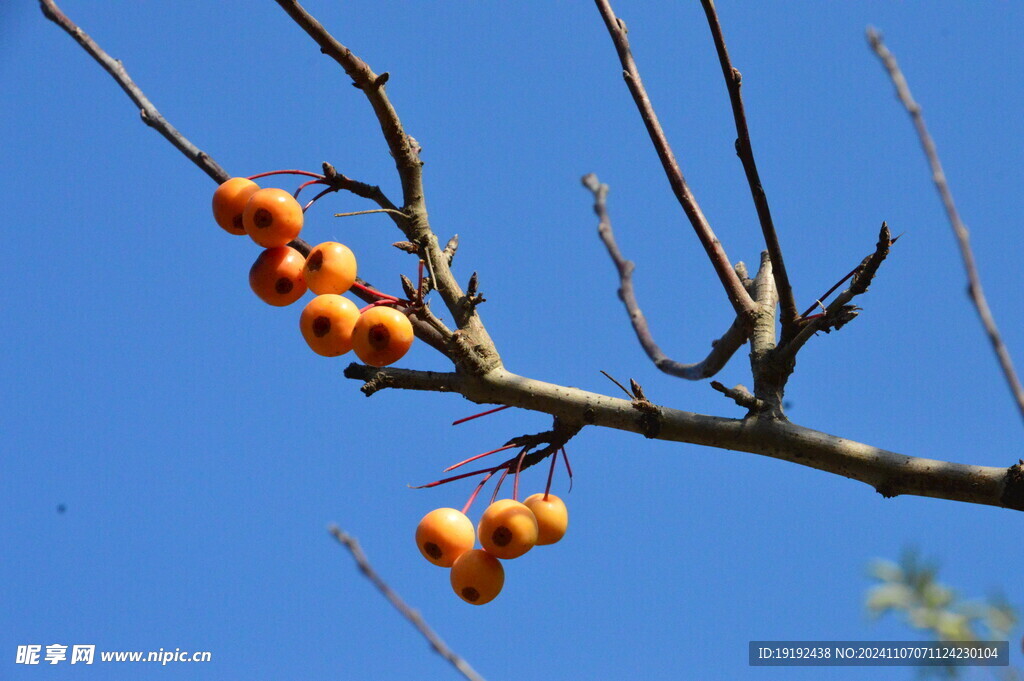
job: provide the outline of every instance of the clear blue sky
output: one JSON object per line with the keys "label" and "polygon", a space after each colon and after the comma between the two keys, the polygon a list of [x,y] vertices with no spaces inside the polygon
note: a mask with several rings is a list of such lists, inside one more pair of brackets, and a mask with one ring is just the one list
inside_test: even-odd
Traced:
{"label": "clear blue sky", "polygon": [[[309,353],[296,329],[298,308],[272,309],[252,296],[245,277],[257,248],[216,228],[208,212],[213,183],[144,124],[111,79],[29,1],[0,8],[0,128],[6,242],[0,347],[0,678],[207,679],[445,679],[456,675],[363,579],[324,528],[335,521],[359,538],[380,573],[488,679],[874,679],[877,669],[752,669],[745,650],[750,639],[901,639],[914,635],[895,623],[869,624],[863,609],[866,562],[912,544],[941,561],[943,578],[973,597],[999,590],[1023,607],[1021,513],[921,498],[884,499],[865,485],[772,459],[588,429],[572,442],[575,489],[556,479],[573,519],[565,541],[507,565],[506,590],[489,607],[470,608],[451,594],[446,573],[419,558],[411,534],[426,510],[463,504],[472,483],[412,492],[451,463],[551,423],[546,416],[514,410],[453,429],[447,423],[479,408],[454,396],[388,392],[366,399],[340,374],[349,359],[328,360]],[[795,422],[909,454],[1004,467],[1021,457],[1021,425],[967,298],[961,265],[909,123],[862,35],[868,23],[883,30],[923,106],[972,236],[992,307],[1019,362],[1024,363],[1024,322],[1019,279],[1024,148],[1024,5],[1004,2],[720,3],[733,61],[741,71],[755,149],[801,305],[808,305],[872,249],[881,220],[904,233],[850,326],[807,346],[787,394]],[[657,337],[671,356],[693,362],[731,320],[727,304],[675,203],[620,76],[614,49],[594,7],[588,2],[310,2],[309,9],[378,71],[390,71],[389,92],[409,131],[423,144],[429,212],[440,238],[461,234],[456,275],[479,271],[487,303],[480,310],[511,371],[614,395],[599,370],[638,380],[656,403],[735,418],[742,412],[705,385],[658,374],[632,337],[580,176],[593,171],[611,185],[610,207],[621,247],[637,264],[636,287]],[[394,169],[367,103],[273,2],[66,3],[63,9],[125,66],[170,121],[235,175],[329,162],[398,196]],[[643,76],[690,183],[733,260],[757,261],[760,238],[734,145],[727,96],[698,2],[619,2]],[[388,245],[401,236],[382,215],[336,220],[330,214],[371,207],[351,195],[335,195],[309,213],[307,239],[345,241],[357,252],[364,277],[393,291],[415,263]],[[104,650],[209,649],[215,661],[206,665],[25,668],[13,664],[17,644],[91,643]],[[443,369],[439,355],[417,345],[400,365]],[[742,352],[719,378],[728,385],[750,380]],[[526,473],[524,491],[540,489],[544,473]]]}

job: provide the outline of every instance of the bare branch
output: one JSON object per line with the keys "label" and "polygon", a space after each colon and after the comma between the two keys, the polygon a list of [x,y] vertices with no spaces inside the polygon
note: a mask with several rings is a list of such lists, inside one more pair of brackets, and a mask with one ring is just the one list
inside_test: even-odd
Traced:
{"label": "bare branch", "polygon": [[742,162],[772,264],[777,292],[782,310],[781,318],[783,342],[796,333],[798,314],[795,298],[784,263],[782,251],[773,222],[766,195],[761,182],[755,161],[740,90],[742,77],[740,72],[732,66],[713,0],[701,0],[710,27],[729,94],[737,133],[736,152]]}
{"label": "bare branch", "polygon": [[550,414],[567,424],[593,425],[643,434],[647,437],[748,452],[784,460],[867,483],[886,497],[906,494],[1003,507],[1024,511],[1024,465],[1018,463],[1008,468],[969,465],[907,456],[806,428],[781,419],[730,419],[692,413],[648,403],[649,407],[638,410],[636,400],[615,398],[523,377],[498,368],[483,376],[437,374],[388,368],[380,369],[353,364],[345,371],[346,376],[375,383],[372,392],[383,387],[400,389],[456,391],[475,403],[508,405]]}
{"label": "bare branch", "polygon": [[[521,377],[505,371],[475,311],[461,309],[464,295],[449,270],[449,255],[442,250],[427,221],[421,194],[401,212],[409,216],[406,234],[437,272],[438,288],[460,326],[443,343],[459,369],[456,374],[349,365],[344,375],[364,381],[363,392],[367,394],[386,388],[458,392],[473,402],[521,407],[555,416],[569,428],[594,425],[641,433],[647,437],[750,452],[794,462],[866,482],[885,495],[910,494],[1024,510],[1024,462],[1004,469],[914,458],[807,429],[779,419],[726,419],[670,409],[639,399],[618,399]],[[50,0],[40,0],[44,13],[68,32],[106,68],[145,113],[146,120],[218,183],[229,175],[207,156],[189,143],[156,112],[119,65],[63,15]],[[840,312],[846,301],[864,290],[884,255],[881,242],[890,243],[884,227],[879,247],[828,311]],[[339,56],[357,70],[357,81],[379,93],[369,96],[386,115],[394,114],[380,90],[383,81],[343,48]],[[734,281],[743,291],[743,297],[731,297],[738,305],[739,317],[756,315],[759,309],[744,287],[739,266],[735,270],[724,260],[730,275],[722,280]],[[598,1],[620,53],[629,56],[624,27],[614,16],[603,0]],[[639,80],[627,71],[627,80],[639,104],[650,106]],[[412,150],[419,150],[414,140],[384,121],[382,127],[392,143],[396,129]],[[400,172],[411,159],[415,161],[415,185],[419,183],[418,151],[399,161]],[[414,320],[418,335],[425,327],[440,335],[440,331],[426,320]],[[655,119],[644,116],[654,139],[661,135]],[[306,254],[309,245],[298,239],[291,245]],[[295,9],[296,3],[278,0],[281,5]],[[309,30],[323,31],[314,21]]]}
{"label": "bare branch", "polygon": [[939,158],[936,146],[926,126],[920,105],[914,100],[906,80],[893,54],[885,47],[881,34],[872,28],[867,28],[868,42],[886,69],[896,89],[897,95],[912,120],[932,173],[932,177],[957,240],[968,281],[968,292],[998,360],[1006,381],[1020,413],[1024,418],[1024,388],[1015,370],[1011,356],[1003,341],[984,294],[969,238],[969,232],[958,213]]}
{"label": "bare branch", "polygon": [[404,617],[414,626],[427,641],[432,649],[454,666],[469,681],[485,681],[471,666],[468,662],[448,647],[438,634],[429,627],[419,613],[404,602],[401,598],[377,573],[367,559],[358,541],[335,525],[330,525],[328,530],[337,541],[348,550],[360,571],[384,596],[395,608]]}
{"label": "bare branch", "polygon": [[166,120],[130,77],[120,61],[112,58],[87,34],[69,19],[52,0],[40,0],[40,6],[44,15],[63,29],[109,73],[140,110],[140,115],[144,123],[158,132],[209,176],[220,184],[231,177],[219,164],[192,143]]}
{"label": "bare branch", "polygon": [[320,47],[322,52],[340,64],[356,86],[363,91],[373,108],[390,151],[395,160],[403,188],[403,199],[406,207],[421,203],[423,195],[421,169],[422,163],[419,158],[419,145],[405,133],[400,120],[384,90],[386,79],[379,76],[363,61],[337,40],[297,2],[290,0],[276,0],[289,15]]}
{"label": "bare branch", "polygon": [[756,305],[739,280],[725,251],[702,212],[681,171],[644,87],[630,49],[625,23],[617,17],[607,0],[595,0],[616,48],[623,70],[623,76],[654,145],[673,191],[705,250],[726,292],[732,306],[737,315],[742,318],[751,317],[756,311]]}
{"label": "bare branch", "polygon": [[582,180],[585,187],[593,193],[595,198],[594,209],[599,218],[599,235],[607,249],[618,271],[620,278],[619,297],[625,306],[636,335],[642,347],[657,368],[667,374],[690,380],[699,380],[713,376],[724,367],[739,348],[746,342],[747,335],[743,319],[737,318],[721,338],[712,342],[712,350],[704,360],[693,364],[683,364],[666,356],[654,339],[636,299],[632,283],[633,263],[623,257],[616,243],[607,211],[606,200],[608,185],[600,183],[595,174],[587,174]]}
{"label": "bare branch", "polygon": [[409,241],[417,246],[430,274],[433,288],[437,290],[462,333],[460,351],[453,358],[461,368],[476,373],[483,373],[500,364],[500,357],[474,306],[464,304],[465,294],[450,270],[448,256],[442,249],[429,224],[422,181],[422,163],[419,156],[420,146],[416,140],[405,132],[401,122],[384,89],[388,76],[375,74],[370,66],[337,40],[295,0],[276,0],[294,21],[319,45],[322,52],[336,61],[366,96],[374,111],[397,168],[403,190],[403,218],[392,216]]}

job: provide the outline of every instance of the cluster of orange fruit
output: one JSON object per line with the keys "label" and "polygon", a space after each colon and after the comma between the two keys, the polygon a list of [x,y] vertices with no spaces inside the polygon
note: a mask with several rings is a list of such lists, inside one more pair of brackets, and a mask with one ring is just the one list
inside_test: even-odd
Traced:
{"label": "cluster of orange fruit", "polygon": [[265,249],[250,268],[249,281],[252,289],[260,299],[273,306],[287,306],[299,300],[308,289],[317,296],[305,306],[300,318],[300,330],[309,347],[320,356],[335,357],[353,350],[364,363],[374,366],[386,366],[400,359],[408,350],[414,339],[412,326],[405,314],[387,305],[372,306],[360,311],[353,302],[342,296],[355,284],[357,267],[355,256],[349,248],[337,242],[324,242],[313,248],[307,257],[287,245],[299,235],[303,227],[304,212],[297,200],[286,191],[276,188],[261,188],[251,180],[237,176],[222,183],[214,193],[212,203],[214,217],[218,225],[231,234],[246,235]]}
{"label": "cluster of orange fruit", "polygon": [[[475,605],[482,605],[494,599],[502,590],[505,577],[501,559],[512,559],[520,557],[536,545],[549,545],[558,542],[565,534],[568,524],[568,513],[564,501],[552,494],[537,493],[521,502],[505,499],[494,502],[485,510],[475,531],[472,523],[464,513],[451,508],[435,509],[422,518],[416,530],[416,543],[424,558],[435,565],[451,568],[450,579],[453,590],[462,600]],[[482,549],[473,549],[478,535]]]}

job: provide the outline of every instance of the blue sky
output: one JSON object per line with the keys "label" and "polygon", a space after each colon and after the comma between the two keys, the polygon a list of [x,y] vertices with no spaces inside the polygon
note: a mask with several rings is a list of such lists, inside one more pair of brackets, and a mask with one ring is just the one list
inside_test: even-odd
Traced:
{"label": "blue sky", "polygon": [[[915,545],[941,563],[943,579],[973,597],[999,590],[1021,607],[1021,513],[920,498],[883,499],[868,486],[772,459],[587,429],[571,443],[576,484],[555,478],[572,518],[566,539],[507,565],[506,589],[490,606],[471,609],[451,593],[446,572],[421,560],[411,539],[416,522],[432,507],[463,505],[472,482],[412,492],[454,462],[550,424],[546,416],[512,410],[453,429],[447,423],[480,408],[451,395],[383,392],[367,400],[340,374],[349,359],[327,360],[309,352],[296,329],[299,308],[268,308],[249,292],[246,275],[257,248],[218,229],[208,212],[213,183],[138,119],[129,100],[85,53],[27,2],[0,9],[4,203],[9,247],[0,299],[0,452],[0,678],[457,678],[366,582],[324,529],[334,521],[359,538],[379,572],[487,678],[878,678],[873,669],[748,668],[749,639],[905,639],[915,635],[894,622],[869,623],[863,609],[866,562]],[[882,219],[904,234],[849,327],[808,344],[787,392],[795,422],[908,454],[1006,467],[1020,457],[1021,424],[971,308],[955,246],[910,126],[862,35],[868,23],[882,29],[923,106],[976,250],[990,304],[1019,363],[1024,354],[1018,275],[1024,151],[1024,7],[1015,2],[721,3],[720,14],[734,62],[741,72],[754,149],[802,308],[871,251]],[[636,289],[661,346],[676,359],[693,362],[731,321],[727,304],[673,198],[622,81],[609,37],[590,3],[308,3],[309,9],[379,72],[390,71],[389,92],[409,132],[423,144],[428,207],[439,238],[460,234],[456,276],[480,272],[484,319],[511,371],[614,395],[600,371],[637,379],[654,401],[690,411],[738,417],[741,411],[705,385],[658,374],[632,337],[580,175],[593,171],[612,186],[609,206],[623,253],[637,262]],[[169,120],[235,175],[333,162],[341,171],[398,195],[394,169],[367,103],[273,2],[90,3],[66,1],[63,9],[125,66]],[[698,2],[619,3],[645,82],[691,186],[732,259],[756,263],[761,240],[739,162],[724,84]],[[383,216],[333,219],[331,213],[369,208],[354,196],[334,195],[309,212],[306,238],[344,241],[358,254],[362,276],[392,291],[415,264],[388,244],[401,237]],[[104,650],[209,649],[209,665],[26,668],[12,664],[17,644],[93,644]],[[442,358],[419,344],[400,365],[444,369]],[[729,385],[750,380],[742,352],[718,378]],[[544,486],[540,468],[523,475],[527,494]]]}

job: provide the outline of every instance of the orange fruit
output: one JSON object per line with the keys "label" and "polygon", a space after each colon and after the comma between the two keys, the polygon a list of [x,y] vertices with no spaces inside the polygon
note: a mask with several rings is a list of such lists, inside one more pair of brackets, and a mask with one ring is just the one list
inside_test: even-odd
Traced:
{"label": "orange fruit", "polygon": [[318,294],[342,294],[350,289],[356,278],[357,265],[355,256],[347,246],[336,242],[324,242],[313,248],[307,257],[304,272],[304,277],[310,290]]}
{"label": "orange fruit", "polygon": [[215,220],[219,226],[231,234],[242,235],[246,233],[242,220],[243,211],[248,200],[260,187],[254,182],[242,177],[234,177],[219,185],[213,194],[212,207]]}
{"label": "orange fruit", "polygon": [[470,549],[457,558],[451,568],[450,577],[452,588],[459,597],[471,604],[480,605],[490,602],[500,593],[504,583],[504,569],[499,560],[485,551],[478,549]]}
{"label": "orange fruit", "polygon": [[300,329],[304,338],[311,349],[319,355],[333,357],[347,353],[351,348],[352,331],[359,317],[359,311],[355,304],[340,295],[324,294],[316,297],[307,304],[300,317]]}
{"label": "orange fruit", "polygon": [[511,499],[503,499],[493,503],[484,511],[478,526],[478,534],[482,547],[497,558],[510,559],[516,558],[528,552],[537,542],[539,534],[538,522],[530,508],[519,502]]}
{"label": "orange fruit", "polygon": [[475,533],[473,525],[467,516],[453,508],[439,508],[430,512],[423,517],[416,529],[416,543],[421,553],[429,562],[442,567],[451,567],[457,558],[467,551],[471,550],[475,542]]}
{"label": "orange fruit", "polygon": [[286,306],[301,298],[307,289],[302,276],[302,268],[305,260],[298,251],[287,246],[265,249],[257,258],[250,269],[249,278],[250,286],[259,298],[271,305],[278,306]]}
{"label": "orange fruit", "polygon": [[377,306],[364,311],[357,322],[352,337],[353,349],[360,360],[369,365],[380,367],[389,365],[404,356],[412,344],[414,337],[412,326],[406,315],[391,307]]}
{"label": "orange fruit", "polygon": [[286,245],[298,236],[302,228],[304,218],[301,206],[291,194],[279,188],[264,188],[253,192],[246,203],[242,216],[242,222],[245,230],[256,243],[267,248],[271,248]]}
{"label": "orange fruit", "polygon": [[523,503],[533,512],[538,524],[538,534],[537,545],[548,545],[556,543],[565,535],[568,524],[568,514],[566,506],[560,498],[549,493],[545,501],[543,493],[536,493],[525,499]]}

